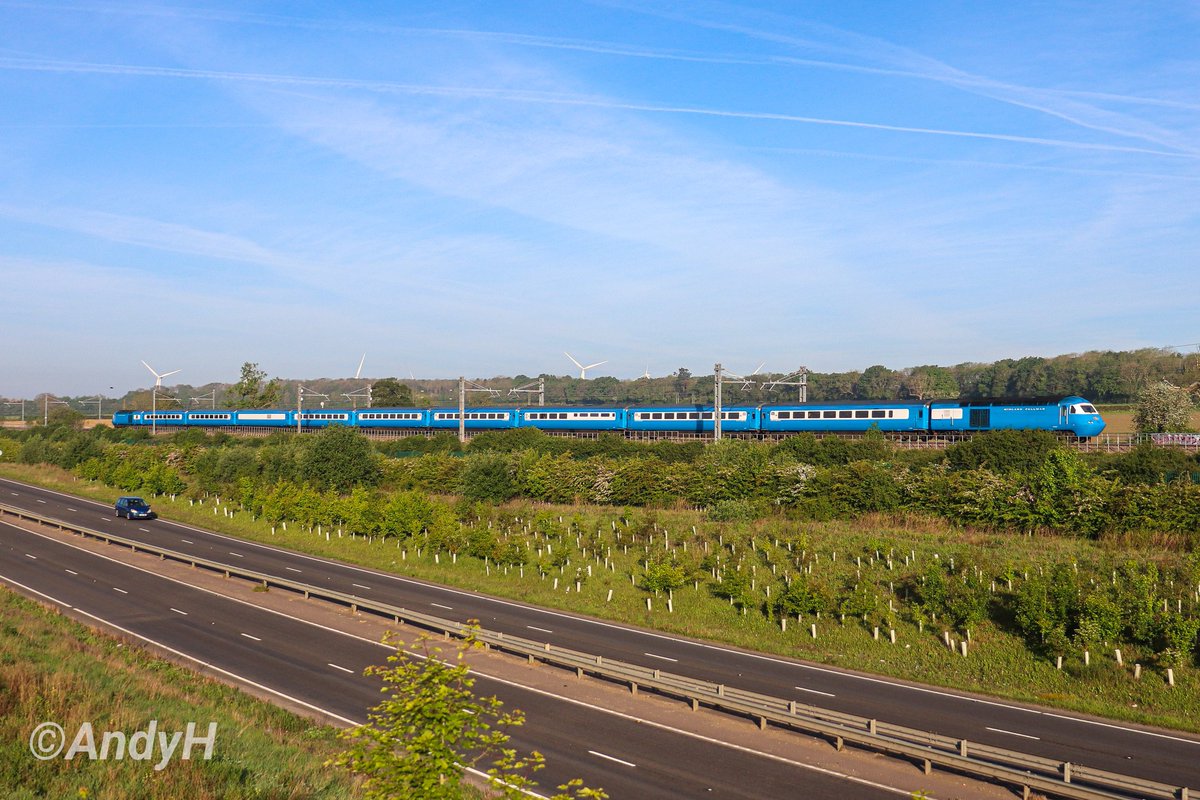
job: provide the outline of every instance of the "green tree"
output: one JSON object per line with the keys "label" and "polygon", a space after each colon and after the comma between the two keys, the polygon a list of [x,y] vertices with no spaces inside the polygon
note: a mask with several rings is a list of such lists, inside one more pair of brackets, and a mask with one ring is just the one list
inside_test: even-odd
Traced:
{"label": "green tree", "polygon": [[1195,406],[1188,391],[1164,380],[1146,386],[1139,394],[1134,419],[1134,424],[1139,433],[1183,432],[1189,430],[1191,413]]}
{"label": "green tree", "polygon": [[241,379],[227,391],[226,404],[232,408],[262,408],[278,404],[282,386],[278,377],[266,382],[266,372],[259,369],[258,363],[244,362],[241,369]]}
{"label": "green tree", "polygon": [[[504,798],[524,798],[535,785],[531,775],[544,766],[544,757],[536,751],[523,755],[506,746],[511,739],[507,731],[524,723],[522,711],[506,711],[496,696],[476,698],[472,690],[476,682],[464,657],[470,649],[481,647],[475,628],[458,646],[452,661],[443,660],[441,649],[432,645],[429,635],[424,635],[388,657],[389,666],[370,666],[365,674],[381,677],[387,697],[368,713],[369,722],[340,734],[351,746],[328,763],[347,768],[364,777],[364,797],[368,800],[457,800],[464,796],[463,777],[468,768],[485,767],[492,789]],[[608,796],[603,790],[585,787],[578,779],[562,785],[553,800],[588,798],[602,800]],[[385,636],[385,644],[399,644]]]}
{"label": "green tree", "polygon": [[344,492],[356,486],[375,486],[382,475],[371,445],[367,438],[349,427],[333,426],[324,429],[313,437],[301,461],[301,477],[318,488]]}
{"label": "green tree", "polygon": [[372,405],[381,408],[402,408],[414,406],[414,398],[411,388],[393,377],[378,380],[372,385],[371,392]]}

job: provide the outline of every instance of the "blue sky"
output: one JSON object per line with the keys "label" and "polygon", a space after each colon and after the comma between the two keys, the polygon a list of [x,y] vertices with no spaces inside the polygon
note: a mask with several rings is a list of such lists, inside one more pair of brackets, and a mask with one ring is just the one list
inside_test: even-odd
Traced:
{"label": "blue sky", "polygon": [[351,376],[365,351],[364,376],[442,377],[573,371],[562,351],[607,364],[589,375],[708,371],[718,359],[733,371],[852,370],[879,363],[894,367],[1196,342],[1200,297],[1200,7],[1195,3],[873,2],[728,4],[703,2],[170,3],[0,2],[0,395],[80,394],[150,385],[141,359],[189,384],[235,379],[243,360],[289,378]]}

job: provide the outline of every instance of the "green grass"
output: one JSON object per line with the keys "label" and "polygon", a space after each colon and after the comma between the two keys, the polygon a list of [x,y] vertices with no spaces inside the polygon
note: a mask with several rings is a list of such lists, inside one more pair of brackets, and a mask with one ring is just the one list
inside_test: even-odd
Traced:
{"label": "green grass", "polygon": [[[1190,665],[1175,670],[1177,685],[1169,688],[1151,653],[1124,647],[1125,668],[1116,667],[1111,649],[1091,653],[1091,665],[1084,666],[1081,651],[1070,654],[1060,672],[1047,656],[1035,654],[1015,632],[988,622],[973,630],[968,658],[950,652],[941,641],[941,627],[926,624],[923,633],[908,619],[900,582],[936,557],[977,564],[996,573],[1005,566],[1032,571],[1057,562],[1074,563],[1101,576],[1104,564],[1126,560],[1157,561],[1177,557],[1147,544],[961,530],[936,521],[900,517],[820,523],[775,519],[737,525],[707,522],[701,514],[689,510],[635,512],[632,529],[625,527],[617,509],[510,505],[493,510],[492,522],[514,539],[545,545],[523,529],[535,515],[580,519],[584,531],[598,530],[612,553],[612,570],[575,548],[575,535],[551,539],[555,549],[569,551],[571,563],[541,576],[534,564],[504,570],[475,558],[441,553],[437,563],[421,542],[338,538],[336,532],[276,531],[242,513],[230,518],[205,506],[160,498],[155,506],[165,516],[249,539],[494,595],[738,646],[926,683],[1154,725],[1200,732],[1200,670]],[[862,557],[862,580],[884,587],[894,580],[897,592],[884,592],[896,602],[897,614],[874,613],[869,625],[856,618],[790,620],[787,631],[753,607],[744,614],[710,592],[704,578],[674,592],[672,613],[667,612],[666,597],[656,597],[631,583],[641,572],[636,560],[646,553],[669,553],[693,561],[705,540],[729,562],[741,557],[747,573],[753,568],[759,602],[770,585],[774,597],[783,589],[782,575],[771,576],[769,564],[793,568],[804,549],[804,564],[835,584],[856,573],[855,556]],[[109,502],[119,492],[82,481],[54,468],[0,465],[1,474]],[[870,630],[880,618],[889,618],[897,632],[897,645],[888,642],[886,624],[878,641]],[[873,557],[876,549],[894,551],[893,570]],[[593,573],[576,592],[573,576],[590,563]],[[645,531],[626,554],[622,549],[639,525]],[[1131,676],[1134,661],[1145,665],[1140,681]],[[916,551],[913,567],[902,566],[903,556]],[[670,551],[664,549],[662,529],[670,532]],[[619,544],[611,526],[615,520],[623,533]],[[816,640],[808,632],[813,621],[819,626]]]}
{"label": "green grass", "polygon": [[[341,747],[333,729],[309,721],[75,623],[5,589],[0,589],[0,794],[6,798],[211,798],[282,799],[354,797],[358,795],[349,774],[322,766]],[[34,758],[29,749],[30,732],[43,721],[59,722],[71,739],[82,723],[91,722],[99,747],[101,732],[113,730],[129,734],[146,728],[151,720],[158,720],[158,731],[182,731],[190,720],[203,735],[212,720],[218,723],[212,760],[204,761],[198,749],[187,762],[177,756],[157,772],[152,761],[87,759],[86,755],[42,761]]]}

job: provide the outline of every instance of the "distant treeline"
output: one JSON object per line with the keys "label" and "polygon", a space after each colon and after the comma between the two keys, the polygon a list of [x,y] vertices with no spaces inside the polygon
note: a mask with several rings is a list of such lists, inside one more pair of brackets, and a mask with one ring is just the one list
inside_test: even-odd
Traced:
{"label": "distant treeline", "polygon": [[[945,366],[927,365],[896,369],[874,364],[861,371],[808,374],[808,401],[1056,396],[1076,394],[1098,403],[1127,403],[1135,401],[1140,389],[1161,379],[1200,391],[1200,353],[1181,353],[1160,348],[1131,351],[1097,351],[1044,358],[1035,357]],[[583,380],[569,376],[543,374],[546,404],[640,405],[712,402],[714,376],[681,367],[669,376],[624,380],[606,376]],[[726,404],[764,404],[796,401],[798,390],[793,385],[765,389],[763,383],[786,377],[782,372],[754,375],[755,382],[746,386],[734,379],[724,383],[723,397]],[[468,394],[468,405],[536,405],[536,393],[509,394],[511,388],[536,386],[540,376],[519,375],[511,377],[474,378],[476,385],[495,390],[496,394],[474,391]],[[365,388],[371,381],[347,379],[316,379],[303,382],[309,392],[326,394],[328,407],[365,406]],[[457,379],[406,379],[398,382],[411,390],[413,405],[457,405]],[[231,384],[207,384],[198,388],[185,385],[170,387],[169,393],[185,407],[227,405]],[[151,408],[151,393],[145,389],[108,402],[115,408]],[[278,406],[295,407],[299,382],[280,379]],[[95,415],[95,398],[66,398],[79,411]],[[27,407],[29,417],[41,417],[42,405]],[[17,407],[6,405],[3,414],[14,417]]]}

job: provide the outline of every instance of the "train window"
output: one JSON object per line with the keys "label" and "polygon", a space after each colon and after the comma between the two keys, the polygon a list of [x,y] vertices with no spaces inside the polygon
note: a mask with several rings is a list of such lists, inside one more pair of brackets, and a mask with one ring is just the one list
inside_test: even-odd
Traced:
{"label": "train window", "polygon": [[788,411],[780,411],[777,415],[777,419],[783,420],[792,418],[792,412]]}
{"label": "train window", "polygon": [[855,410],[854,415],[855,419],[863,419],[868,418],[868,410]]}
{"label": "train window", "polygon": [[822,417],[828,419],[836,418],[837,412],[833,410],[827,410],[822,412]]}
{"label": "train window", "polygon": [[849,410],[842,410],[838,412],[838,418],[850,418],[853,413]]}
{"label": "train window", "polygon": [[1080,406],[1083,413],[1092,414],[1098,413],[1095,407],[1089,404],[1084,404]]}
{"label": "train window", "polygon": [[651,414],[651,419],[658,420],[663,418],[663,413],[659,412],[655,412]]}
{"label": "train window", "polygon": [[887,417],[887,411],[880,409],[871,410],[871,418],[878,419]]}

